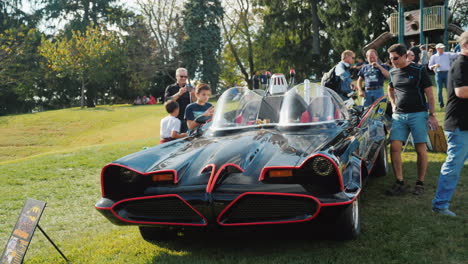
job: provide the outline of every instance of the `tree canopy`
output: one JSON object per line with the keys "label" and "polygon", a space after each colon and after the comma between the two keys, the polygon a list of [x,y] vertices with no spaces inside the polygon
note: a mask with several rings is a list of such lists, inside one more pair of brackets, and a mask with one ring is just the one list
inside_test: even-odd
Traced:
{"label": "tree canopy", "polygon": [[[389,30],[386,20],[397,10],[398,1],[394,0],[375,1],[371,0],[206,0],[138,0],[131,9],[123,0],[9,0],[0,2],[0,115],[61,108],[81,105],[90,107],[103,103],[131,103],[136,96],[151,95],[162,98],[165,87],[174,81],[176,67],[187,67],[191,80],[209,83],[215,93],[231,86],[241,85],[252,87],[254,76],[264,71],[287,73],[293,67],[296,71],[296,80],[318,78],[340,60],[340,53],[346,49],[350,49],[363,58],[362,48],[384,32]],[[466,28],[468,24],[468,9],[465,0],[449,0],[451,14],[449,22]],[[427,34],[436,42],[440,41],[443,31]],[[382,59],[386,46],[394,43],[398,40],[394,38],[379,48]],[[21,5],[28,2],[27,10]]]}

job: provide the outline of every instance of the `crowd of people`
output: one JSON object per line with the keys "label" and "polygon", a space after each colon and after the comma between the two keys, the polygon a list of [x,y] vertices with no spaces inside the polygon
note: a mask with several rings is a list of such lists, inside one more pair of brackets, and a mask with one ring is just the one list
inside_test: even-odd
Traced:
{"label": "crowd of people", "polygon": [[[436,129],[440,125],[435,114],[435,98],[429,73],[434,72],[437,89],[437,103],[442,110],[446,105],[444,128],[448,144],[447,157],[441,169],[435,197],[432,202],[432,210],[437,213],[450,216],[457,216],[448,208],[465,162],[468,158],[468,88],[468,31],[460,35],[457,52],[446,52],[444,44],[440,43],[435,46],[436,53],[432,55],[432,50],[423,45],[419,47],[412,41],[409,48],[402,44],[394,44],[387,50],[390,63],[379,63],[377,51],[373,49],[367,50],[366,54],[367,64],[354,63],[355,56],[354,52],[347,50],[342,53],[341,60],[335,67],[335,73],[340,79],[340,87],[338,92],[341,96],[355,89],[363,99],[363,106],[369,106],[384,94],[384,79],[389,79],[388,96],[393,111],[392,118],[392,127],[390,133],[390,148],[392,167],[396,181],[385,193],[394,196],[404,195],[409,189],[409,185],[405,184],[403,172],[401,154],[403,145],[411,133],[417,155],[417,178],[412,193],[416,195],[424,194],[424,184],[428,163],[427,147],[428,129]],[[352,70],[356,71],[357,80],[355,86],[352,77]],[[447,101],[443,97],[443,86],[447,89]]]}
{"label": "crowd of people", "polygon": [[[447,158],[441,169],[436,193],[432,203],[434,212],[450,216],[457,215],[449,209],[451,198],[455,190],[464,163],[468,158],[468,77],[468,32],[464,32],[459,39],[460,52],[445,52],[445,46],[441,42],[435,46],[438,53],[434,54],[424,46],[418,47],[413,40],[409,49],[404,44],[394,44],[387,50],[389,60],[385,63],[380,62],[378,52],[374,49],[370,49],[365,53],[367,64],[362,60],[355,64],[355,52],[346,49],[341,55],[341,60],[334,68],[335,74],[340,81],[337,93],[344,97],[354,90],[363,98],[363,106],[368,107],[385,94],[384,80],[389,79],[388,96],[393,111],[390,135],[390,149],[392,166],[396,181],[386,192],[387,195],[396,196],[405,194],[409,189],[409,185],[405,184],[401,154],[403,145],[411,133],[417,155],[417,177],[412,193],[421,196],[425,191],[424,182],[428,165],[427,142],[428,129],[438,128],[439,124],[435,114],[435,98],[433,94],[432,82],[428,72],[434,71],[438,94],[438,103],[440,108],[446,107],[444,129],[448,139]],[[195,89],[188,83],[188,70],[179,67],[176,71],[176,82],[165,89],[165,106],[169,116],[161,120],[161,143],[186,136],[188,131],[196,129],[199,125],[195,120],[198,116],[212,117],[215,108],[208,102],[212,89],[206,84],[198,84]],[[264,72],[253,79],[253,88],[259,88],[267,83],[268,72]],[[447,89],[447,104],[445,104],[442,93],[444,85]]]}
{"label": "crowd of people", "polygon": [[146,96],[146,95],[141,97],[139,96],[136,98],[135,99],[133,104],[136,105],[150,105],[157,104],[157,101],[155,97],[151,95],[150,96]]}

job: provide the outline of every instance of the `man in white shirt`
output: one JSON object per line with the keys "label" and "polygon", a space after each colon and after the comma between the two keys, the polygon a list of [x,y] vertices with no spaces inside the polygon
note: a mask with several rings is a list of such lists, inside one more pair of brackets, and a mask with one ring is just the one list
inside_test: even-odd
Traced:
{"label": "man in white shirt", "polygon": [[445,45],[439,42],[436,46],[437,53],[431,56],[429,63],[429,68],[435,72],[435,78],[437,86],[438,94],[438,101],[440,108],[444,107],[443,95],[442,91],[444,85],[447,89],[448,73],[450,69],[451,63],[454,59],[458,57],[459,54],[450,52],[444,52]]}

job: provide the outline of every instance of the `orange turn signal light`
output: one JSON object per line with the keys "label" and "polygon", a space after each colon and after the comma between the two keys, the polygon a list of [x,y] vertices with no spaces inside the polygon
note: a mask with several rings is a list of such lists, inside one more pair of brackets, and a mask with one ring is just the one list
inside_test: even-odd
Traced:
{"label": "orange turn signal light", "polygon": [[175,175],[166,173],[164,174],[156,174],[152,175],[152,180],[153,182],[168,181],[174,181],[174,176]]}
{"label": "orange turn signal light", "polygon": [[293,175],[293,174],[292,170],[288,169],[283,169],[281,170],[273,170],[269,171],[269,177],[271,178],[288,177],[292,177]]}

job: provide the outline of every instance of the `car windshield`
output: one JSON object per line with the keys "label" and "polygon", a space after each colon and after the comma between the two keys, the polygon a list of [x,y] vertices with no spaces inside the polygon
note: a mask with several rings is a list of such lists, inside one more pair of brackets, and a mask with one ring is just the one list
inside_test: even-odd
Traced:
{"label": "car windshield", "polygon": [[321,122],[331,122],[342,119],[347,119],[349,114],[342,100],[336,93],[329,89],[316,84],[306,82],[298,85],[292,88],[287,92],[283,94],[265,95],[263,91],[253,91],[243,87],[239,87],[231,88],[224,92],[218,101],[213,121],[212,128],[217,129],[224,129],[271,124],[283,126],[300,125],[306,125]]}

